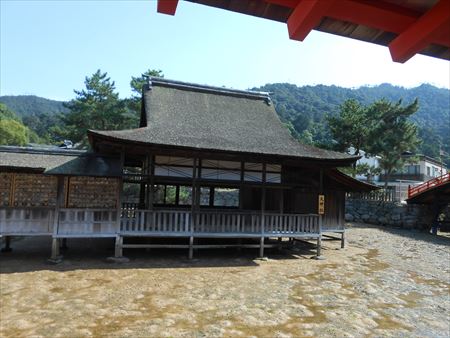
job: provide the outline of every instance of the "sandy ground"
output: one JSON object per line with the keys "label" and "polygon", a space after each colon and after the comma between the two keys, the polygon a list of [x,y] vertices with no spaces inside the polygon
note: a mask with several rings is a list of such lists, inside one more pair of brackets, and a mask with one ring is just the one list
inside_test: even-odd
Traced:
{"label": "sandy ground", "polygon": [[130,259],[129,263],[108,263],[103,259],[112,253],[112,242],[104,240],[70,240],[64,262],[58,265],[46,264],[51,242],[47,239],[30,238],[13,242],[14,252],[0,255],[0,281],[1,299],[0,336],[5,337],[86,337],[153,337],[158,336],[173,337],[248,336],[267,337],[450,337],[450,238],[402,230],[395,230],[354,224],[347,232],[348,246],[342,251],[338,241],[325,241],[323,253],[327,260],[311,260],[313,245],[302,244],[299,251],[267,251],[268,261],[254,260],[258,250],[199,251],[194,262],[186,259],[187,250],[125,251]]}

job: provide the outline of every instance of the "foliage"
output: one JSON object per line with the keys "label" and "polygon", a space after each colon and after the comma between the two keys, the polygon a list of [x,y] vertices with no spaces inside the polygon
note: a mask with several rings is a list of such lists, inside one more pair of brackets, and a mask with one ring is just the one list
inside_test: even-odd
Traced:
{"label": "foliage", "polygon": [[0,119],[0,144],[5,145],[18,145],[22,146],[27,144],[29,140],[29,131],[27,127],[26,127],[19,121],[11,119]]}
{"label": "foliage", "polygon": [[11,110],[4,104],[0,103],[0,120],[4,120],[4,119],[20,121],[20,118]]}
{"label": "foliage", "polygon": [[141,76],[136,77],[132,76],[130,83],[130,86],[132,90],[133,97],[137,97],[139,99],[141,98],[143,86],[147,83],[147,77],[159,77],[163,78],[164,76],[162,70],[148,69],[148,70],[144,72]]}
{"label": "foliage", "polygon": [[75,90],[76,98],[64,105],[69,109],[69,113],[62,116],[64,125],[63,136],[71,140],[76,143],[80,142],[83,147],[87,146],[87,138],[86,134],[88,129],[106,130],[125,129],[132,127],[136,124],[136,119],[129,111],[123,101],[119,99],[118,95],[115,91],[115,83],[104,73],[98,70],[92,76],[85,78],[85,88],[79,91]]}
{"label": "foliage", "polygon": [[390,176],[395,170],[401,169],[404,165],[405,160],[401,155],[406,152],[414,152],[420,142],[417,136],[417,126],[408,120],[418,109],[418,102],[416,98],[414,102],[406,106],[402,106],[401,100],[396,103],[389,102],[386,100],[380,100],[372,104],[368,109],[368,116],[375,122],[374,126],[369,133],[369,142],[366,148],[367,153],[380,156],[379,165],[383,169],[386,176],[386,186]]}
{"label": "foliage", "polygon": [[36,115],[47,114],[51,115],[55,114],[66,113],[67,110],[64,106],[62,101],[57,101],[31,95],[21,95],[17,96],[0,96],[0,103],[5,104],[8,108],[16,113],[20,117],[24,117],[30,115]]}
{"label": "foliage", "polygon": [[160,77],[165,77],[161,70],[148,69],[148,70],[144,72],[141,76],[136,77],[132,76],[131,78],[130,85],[132,92],[132,97],[126,100],[126,105],[131,112],[135,114],[135,116],[140,116],[141,108],[141,103],[142,91],[144,86],[147,82],[147,77],[151,76]]}
{"label": "foliage", "polygon": [[[425,84],[415,88],[408,89],[388,84],[370,87],[362,87],[355,89],[351,89],[334,86],[327,86],[321,85],[300,87],[285,83],[275,83],[256,88],[253,90],[270,92],[277,111],[282,121],[292,123],[299,135],[306,131],[310,134],[314,144],[328,148],[336,148],[336,144],[333,144],[331,134],[326,122],[326,116],[335,116],[339,114],[340,105],[347,100],[352,99],[356,100],[365,106],[383,98],[395,102],[403,98],[407,102],[411,102],[417,97],[420,101],[420,106],[416,114],[409,118],[418,126],[419,136],[423,141],[418,147],[418,152],[436,158],[439,153],[439,140],[446,154],[450,153],[450,104],[450,93],[448,89],[438,88],[431,85]],[[444,159],[450,167],[450,158],[446,155]]]}
{"label": "foliage", "polygon": [[367,138],[373,121],[367,116],[367,109],[361,106],[359,102],[353,99],[346,100],[340,107],[339,115],[329,116],[326,118],[332,135],[336,143],[335,148],[341,151],[346,151],[351,147],[354,151],[354,155],[359,155],[362,147],[367,144]]}

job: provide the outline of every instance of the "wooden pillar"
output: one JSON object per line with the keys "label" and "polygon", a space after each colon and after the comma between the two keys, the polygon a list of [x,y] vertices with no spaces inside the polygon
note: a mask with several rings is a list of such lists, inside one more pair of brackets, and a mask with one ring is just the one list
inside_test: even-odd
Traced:
{"label": "wooden pillar", "polygon": [[317,248],[316,259],[320,259],[322,258],[321,253],[321,235],[319,235],[319,237],[317,239]]}
{"label": "wooden pillar", "polygon": [[197,187],[198,165],[199,167],[198,161],[200,161],[196,158],[194,158],[193,161],[192,183],[192,187],[191,210],[191,214],[190,231],[191,235],[189,238],[189,253],[188,258],[191,259],[193,258],[194,231],[195,229],[196,219],[195,214],[196,216],[197,202],[198,200],[197,195],[199,195],[199,192],[197,191]]}
{"label": "wooden pillar", "polygon": [[115,239],[115,258],[119,258],[123,257],[123,237],[118,234]]}
{"label": "wooden pillar", "polygon": [[200,209],[201,189],[201,188],[199,184],[197,182],[197,178],[201,178],[202,164],[202,160],[200,159],[198,159],[197,168],[197,176],[195,177],[196,183],[196,190],[197,188],[195,203],[195,209],[198,210]]}
{"label": "wooden pillar", "polygon": [[56,262],[57,262],[61,259],[60,254],[60,249],[59,238],[52,237],[52,246],[51,257],[51,261]]}
{"label": "wooden pillar", "polygon": [[9,205],[10,207],[14,207],[15,202],[15,198],[16,180],[16,174],[14,173],[12,173],[11,180],[10,192],[9,199]]}
{"label": "wooden pillar", "polygon": [[122,249],[123,237],[120,236],[122,225],[122,211],[123,189],[123,175],[125,160],[125,149],[122,147],[120,154],[120,163],[119,163],[121,170],[122,176],[119,181],[118,186],[118,195],[116,208],[117,212],[116,217],[116,230],[115,251],[115,257],[117,258],[122,257],[123,250]]}
{"label": "wooden pillar", "polygon": [[262,182],[261,203],[261,231],[260,250],[259,255],[261,258],[264,257],[264,245],[265,223],[265,215],[266,193],[266,163],[262,163]]}
{"label": "wooden pillar", "polygon": [[239,208],[242,212],[243,208],[243,193],[244,183],[245,163],[246,162],[242,161],[240,163],[240,180],[239,199]]}
{"label": "wooden pillar", "polygon": [[[322,258],[321,253],[321,239],[322,233],[323,215],[321,214],[319,214],[319,232],[317,242],[317,250],[316,257],[317,259],[321,259]],[[323,170],[321,167],[319,174],[319,194],[322,195],[324,190],[323,187]],[[316,202],[318,203],[318,198]]]}
{"label": "wooden pillar", "polygon": [[189,238],[189,259],[193,259],[193,250],[194,238],[195,237],[191,236]]}
{"label": "wooden pillar", "polygon": [[50,261],[56,263],[61,260],[60,253],[60,241],[58,237],[59,228],[60,212],[60,207],[64,207],[65,201],[65,195],[64,191],[65,183],[65,178],[62,176],[57,176],[57,195],[55,213],[54,217],[53,230],[52,246],[51,255]]}
{"label": "wooden pillar", "polygon": [[341,238],[341,247],[342,249],[345,248],[345,228],[343,233],[342,231]]}
{"label": "wooden pillar", "polygon": [[154,180],[154,171],[155,163],[154,165],[155,160],[153,155],[149,154],[148,153],[146,160],[147,163],[146,168],[145,174],[147,183],[146,196],[146,209],[151,210],[153,210],[153,202]]}

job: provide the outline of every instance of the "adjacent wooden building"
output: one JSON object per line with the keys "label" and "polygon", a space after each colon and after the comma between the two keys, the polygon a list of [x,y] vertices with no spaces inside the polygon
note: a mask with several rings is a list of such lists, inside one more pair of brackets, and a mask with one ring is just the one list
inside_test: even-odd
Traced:
{"label": "adjacent wooden building", "polygon": [[[304,145],[295,140],[279,120],[268,93],[242,91],[199,85],[152,77],[143,91],[140,127],[136,129],[115,131],[88,131],[92,152],[68,150],[41,150],[12,147],[0,147],[0,236],[44,235],[53,237],[52,257],[57,259],[60,239],[78,237],[113,237],[116,242],[115,257],[122,257],[123,248],[158,247],[165,246],[188,248],[190,258],[194,249],[239,245],[258,248],[262,257],[265,247],[273,246],[273,238],[307,238],[317,240],[317,253],[319,257],[322,233],[327,231],[340,232],[344,241],[344,219],[345,191],[368,191],[374,187],[355,180],[339,172],[336,168],[350,165],[356,161],[357,157]],[[207,238],[239,239],[238,244],[222,241],[206,244],[197,240]],[[152,240],[162,238],[169,239],[175,237],[187,241],[180,244]]]}

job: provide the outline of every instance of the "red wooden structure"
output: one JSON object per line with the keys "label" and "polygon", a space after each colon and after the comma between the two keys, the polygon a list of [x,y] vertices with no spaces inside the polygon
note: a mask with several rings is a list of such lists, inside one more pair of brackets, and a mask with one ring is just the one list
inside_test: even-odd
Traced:
{"label": "red wooden structure", "polygon": [[444,184],[445,183],[450,181],[450,173],[448,173],[441,176],[427,181],[420,185],[413,187],[409,186],[408,189],[408,199],[418,194],[426,191],[430,189]]}
{"label": "red wooden structure", "polygon": [[[450,60],[450,0],[244,0],[187,0],[187,1],[269,19],[283,22],[287,24],[290,39],[303,41],[312,29],[383,45],[388,46],[392,57],[393,61],[403,63],[418,53],[444,59]],[[171,15],[175,14],[179,0],[158,0],[157,12]]]}

